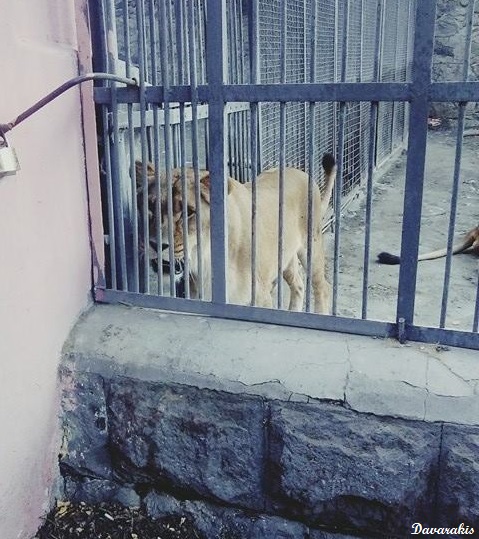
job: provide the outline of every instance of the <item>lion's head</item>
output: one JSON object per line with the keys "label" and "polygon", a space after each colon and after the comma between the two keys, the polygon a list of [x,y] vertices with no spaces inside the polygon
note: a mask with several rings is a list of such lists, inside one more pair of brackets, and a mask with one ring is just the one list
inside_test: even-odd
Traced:
{"label": "lion's head", "polygon": [[[147,173],[149,240],[150,252],[157,252],[159,230],[157,225],[161,225],[162,250],[167,249],[172,237],[174,256],[177,260],[184,258],[185,246],[184,233],[187,232],[187,248],[192,249],[197,243],[197,228],[200,221],[202,237],[209,234],[210,175],[208,171],[199,170],[196,177],[193,168],[186,168],[183,176],[181,169],[176,168],[171,170],[171,184],[168,180],[166,173],[162,172],[157,179],[154,166],[148,161],[146,168]],[[143,165],[141,161],[136,161],[136,173],[137,199],[140,221],[144,212],[144,194]],[[197,200],[201,203],[197,211]],[[171,198],[169,195],[170,187],[171,185]],[[150,258],[155,257],[151,253]]]}
{"label": "lion's head", "polygon": [[[183,179],[181,171],[174,170],[172,176],[172,195],[171,216],[169,212],[168,197],[162,203],[162,223],[164,234],[169,237],[168,223],[171,221],[173,229],[174,253],[175,259],[184,259],[186,247],[189,251],[198,244],[198,226],[200,226],[201,238],[209,239],[210,221],[210,176],[208,171],[200,170],[196,178],[193,169],[186,169]],[[185,232],[187,239],[185,243]]]}

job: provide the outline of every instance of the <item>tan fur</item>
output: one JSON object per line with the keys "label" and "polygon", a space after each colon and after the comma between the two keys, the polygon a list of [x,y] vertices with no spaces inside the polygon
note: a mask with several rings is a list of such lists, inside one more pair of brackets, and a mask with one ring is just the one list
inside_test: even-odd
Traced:
{"label": "tan fur", "polygon": [[[299,310],[303,309],[304,285],[299,263],[306,268],[308,216],[308,174],[288,167],[284,172],[284,192],[283,275],[290,289],[289,310]],[[251,183],[242,184],[229,177],[226,201],[227,205],[228,252],[227,269],[227,281],[228,301],[235,304],[251,305],[251,255],[252,187]],[[256,268],[255,277],[256,291],[255,306],[272,307],[272,289],[277,278],[278,244],[279,170],[264,171],[256,180],[257,199],[256,204]],[[325,262],[322,232],[322,218],[332,191],[336,171],[334,166],[326,175],[325,197],[322,203],[319,188],[314,184],[313,193],[312,261],[312,286],[315,312],[325,313],[329,311],[330,286],[325,277]],[[203,299],[211,300],[210,180],[208,171],[199,171],[201,236],[202,244],[202,275],[204,294]],[[197,215],[194,174],[192,169],[186,169],[187,235],[190,278],[193,295],[197,294],[199,269],[197,258]],[[179,170],[173,170],[172,175],[173,228],[175,258],[182,258],[184,254],[183,226],[184,210],[183,181]],[[152,203],[157,199],[154,188],[148,197]],[[166,234],[167,221],[163,218],[164,238]],[[163,217],[166,213],[166,200],[163,201]],[[153,233],[156,225],[153,221],[149,227]]]}
{"label": "tan fur", "polygon": [[[453,245],[452,250],[453,255],[465,252],[470,252],[479,255],[479,226],[477,226],[471,230],[457,243]],[[447,247],[424,254],[418,256],[418,261],[437,259],[447,255]]]}
{"label": "tan fur", "polygon": [[[472,252],[479,256],[479,226],[477,226],[470,231],[457,243],[452,246],[452,253],[453,255],[465,252]],[[395,265],[401,262],[400,257],[386,252],[378,253],[378,262],[384,264]],[[442,248],[418,256],[418,261],[438,259],[447,255],[447,248]]]}

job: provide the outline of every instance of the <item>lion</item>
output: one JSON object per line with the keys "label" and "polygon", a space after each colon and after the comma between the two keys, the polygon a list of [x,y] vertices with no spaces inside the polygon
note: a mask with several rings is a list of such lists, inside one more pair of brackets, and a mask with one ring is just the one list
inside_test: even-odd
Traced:
{"label": "lion", "polygon": [[[278,267],[279,169],[263,171],[256,179],[256,265],[254,277],[256,294],[253,302],[251,296],[252,270],[251,266],[252,208],[252,183],[241,183],[228,177],[226,194],[227,218],[228,253],[226,265],[228,302],[235,304],[273,308],[272,292],[277,280]],[[185,257],[184,230],[187,229],[188,263],[192,297],[197,297],[199,288],[203,289],[203,299],[211,301],[210,185],[210,173],[205,170],[198,171],[200,212],[196,206],[194,169],[187,168],[183,179],[179,168],[172,171],[173,248],[175,260],[181,260]],[[304,298],[304,281],[300,266],[307,268],[308,232],[308,201],[309,179],[305,172],[292,168],[284,168],[283,231],[282,259],[283,263],[283,276],[290,289],[289,310],[302,311]],[[325,174],[325,185],[323,198],[317,185],[312,186],[311,282],[314,301],[314,311],[318,313],[329,313],[330,287],[325,274],[325,259],[322,230],[323,218],[329,204],[336,176],[336,163],[332,154],[324,154],[322,164]],[[157,201],[156,188],[152,188],[149,194],[150,220],[150,239],[156,235],[156,222],[152,209]],[[163,238],[168,238],[167,199],[163,190],[165,179],[161,179],[162,190],[161,211],[162,216]],[[202,260],[199,267],[197,232],[198,220],[202,244]],[[141,174],[142,163],[137,161],[137,173]],[[148,185],[154,187],[154,178],[148,177]],[[150,163],[147,170],[155,172]],[[182,193],[186,183],[186,198]],[[202,283],[198,282],[201,273]]]}
{"label": "lion", "polygon": [[[477,226],[471,230],[457,243],[452,246],[452,253],[453,255],[461,253],[472,253],[479,256],[479,226]],[[378,254],[377,263],[392,265],[400,264],[401,261],[399,256],[391,254],[387,252],[382,252]],[[418,256],[418,261],[438,259],[447,255],[447,248],[443,248],[427,253]]]}

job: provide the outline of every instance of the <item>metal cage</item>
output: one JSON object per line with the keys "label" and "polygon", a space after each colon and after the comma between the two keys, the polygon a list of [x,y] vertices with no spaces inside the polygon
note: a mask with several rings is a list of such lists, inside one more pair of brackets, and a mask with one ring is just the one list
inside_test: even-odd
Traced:
{"label": "metal cage", "polygon": [[[469,101],[478,98],[476,83],[431,84],[430,75],[433,50],[434,3],[411,0],[240,0],[103,0],[91,3],[91,19],[96,25],[93,32],[94,60],[100,69],[137,78],[139,89],[123,88],[113,82],[95,89],[100,131],[107,267],[106,283],[97,283],[98,301],[124,301],[167,309],[372,335],[391,336],[477,347],[478,305],[471,333],[414,326],[414,299],[420,216],[421,180],[423,173],[428,107],[431,100]],[[229,176],[254,188],[257,176],[266,169],[279,166],[280,182],[285,166],[305,170],[311,184],[322,186],[321,156],[327,150],[337,155],[338,178],[333,203],[334,243],[332,317],[310,313],[310,267],[305,267],[307,294],[304,312],[290,313],[282,310],[282,259],[278,257],[276,309],[257,309],[253,281],[249,305],[232,305],[228,300],[228,249],[225,178]],[[363,277],[363,305],[361,318],[339,317],[338,304],[340,264],[341,208],[362,186],[370,197],[374,174],[407,143],[409,148],[404,209],[403,246],[405,261],[400,270],[396,321],[369,321],[367,308],[369,232],[366,218]],[[191,169],[199,196],[201,170],[208,169],[211,182],[211,235],[205,241],[198,233],[195,254],[201,267],[201,240],[211,252],[209,292],[178,286],[178,277],[164,258],[174,260],[172,186],[177,177],[184,182]],[[148,161],[155,167],[150,184],[163,193],[163,203],[149,200]],[[253,206],[252,270],[255,274],[254,233],[255,211]],[[191,260],[186,243],[185,270],[187,276]],[[153,226],[163,220],[170,222],[167,227]]]}

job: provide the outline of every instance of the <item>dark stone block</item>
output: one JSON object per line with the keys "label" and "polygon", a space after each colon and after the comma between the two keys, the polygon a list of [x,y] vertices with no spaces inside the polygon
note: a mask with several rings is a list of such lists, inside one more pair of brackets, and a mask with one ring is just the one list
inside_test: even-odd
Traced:
{"label": "dark stone block", "polygon": [[141,501],[139,496],[132,488],[107,480],[83,478],[79,479],[74,479],[67,476],[64,480],[64,498],[75,503],[82,502],[90,504],[95,504],[105,502],[119,503],[126,507],[139,507]]}
{"label": "dark stone block", "polygon": [[444,425],[440,467],[438,505],[441,525],[450,527],[458,525],[462,522],[479,530],[479,427]]}
{"label": "dark stone block", "polygon": [[106,405],[102,377],[93,374],[75,373],[66,370],[61,373],[62,390],[63,430],[63,445],[59,458],[61,469],[66,469],[73,473],[101,478],[111,478],[111,462],[108,450],[108,431]]}
{"label": "dark stone block", "polygon": [[137,483],[153,484],[174,492],[183,492],[246,507],[254,508],[263,507],[263,403],[261,399],[247,396],[241,396],[177,385],[143,382],[136,380],[118,379],[109,383],[108,409],[111,449],[115,457],[114,467],[117,474],[131,474]]}
{"label": "dark stone block", "polygon": [[440,441],[440,426],[362,415],[331,405],[292,405],[276,403],[272,405],[269,435],[269,468],[274,506],[295,518],[304,519],[313,526],[326,525],[332,528],[356,530],[363,533],[409,533],[411,522],[429,523],[433,514],[433,509]]}

